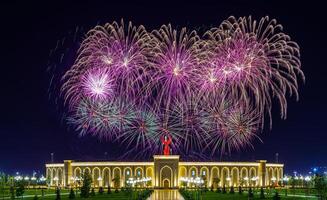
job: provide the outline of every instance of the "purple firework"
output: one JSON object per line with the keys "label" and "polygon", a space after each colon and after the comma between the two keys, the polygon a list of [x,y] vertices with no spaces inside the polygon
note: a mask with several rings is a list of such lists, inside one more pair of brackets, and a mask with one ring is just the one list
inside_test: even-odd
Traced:
{"label": "purple firework", "polygon": [[267,17],[257,21],[249,17],[230,17],[219,26],[208,31],[200,38],[195,31],[189,31],[185,28],[174,30],[171,25],[163,25],[160,29],[149,32],[142,26],[114,22],[103,26],[97,26],[88,32],[80,47],[75,63],[63,76],[62,92],[70,115],[69,121],[82,135],[89,134],[108,139],[120,141],[132,150],[142,150],[158,153],[161,135],[169,134],[172,138],[174,151],[185,152],[196,150],[211,149],[212,153],[239,150],[243,147],[251,145],[251,141],[256,138],[265,123],[264,119],[268,113],[270,120],[273,100],[277,99],[281,109],[281,117],[285,119],[287,105],[286,94],[294,94],[298,99],[298,78],[305,79],[301,68],[299,46],[284,33],[281,25]]}
{"label": "purple firework", "polygon": [[296,42],[291,41],[289,36],[282,32],[282,26],[275,21],[277,20],[271,20],[267,17],[263,18],[258,22],[250,17],[243,17],[238,19],[231,17],[226,20],[217,28],[213,28],[205,34],[207,51],[209,52],[210,58],[206,61],[210,67],[207,73],[212,73],[216,80],[218,93],[222,93],[230,95],[229,99],[233,101],[239,101],[248,102],[255,105],[257,111],[262,117],[267,110],[270,116],[273,96],[278,99],[281,109],[281,118],[286,117],[286,111],[287,103],[285,93],[295,94],[298,98],[298,88],[297,77],[299,76],[304,79],[304,75],[300,68],[301,65],[299,57],[299,47]]}

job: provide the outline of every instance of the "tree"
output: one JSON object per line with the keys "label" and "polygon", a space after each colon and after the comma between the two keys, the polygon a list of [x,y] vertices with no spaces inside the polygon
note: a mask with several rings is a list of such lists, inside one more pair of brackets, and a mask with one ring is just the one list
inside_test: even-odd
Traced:
{"label": "tree", "polygon": [[72,187],[70,190],[69,199],[75,199],[75,193]]}
{"label": "tree", "polygon": [[222,193],[225,194],[226,192],[226,188],[224,184],[223,186]]}
{"label": "tree", "polygon": [[218,183],[219,185],[220,180],[217,176],[216,178],[213,178],[213,184],[216,185],[217,189],[218,187]]}
{"label": "tree", "polygon": [[253,199],[254,195],[251,187],[250,186],[248,193],[248,195],[249,199]]}
{"label": "tree", "polygon": [[111,194],[111,189],[110,185],[108,185],[107,194]]}
{"label": "tree", "polygon": [[12,200],[15,199],[15,188],[12,186],[10,186],[10,197]]}
{"label": "tree", "polygon": [[101,195],[102,195],[104,191],[103,192],[103,187],[99,187],[98,193]]}
{"label": "tree", "polygon": [[214,188],[213,184],[212,183],[210,191],[213,192]]}
{"label": "tree", "polygon": [[230,194],[234,194],[235,193],[234,188],[232,185],[230,189]]}
{"label": "tree", "polygon": [[25,191],[25,182],[24,181],[20,181],[18,182],[17,183],[16,196],[18,197],[23,196],[23,195]]}
{"label": "tree", "polygon": [[60,189],[58,186],[56,189],[56,199],[54,200],[60,200],[61,198]]}
{"label": "tree", "polygon": [[265,199],[265,196],[263,187],[261,187],[260,192],[260,199]]}
{"label": "tree", "polygon": [[317,188],[318,197],[321,199],[326,199],[327,195],[327,181],[325,177],[321,175],[317,174],[318,175],[315,175],[314,179],[314,183],[316,190]]}
{"label": "tree", "polygon": [[243,191],[241,185],[239,186],[239,190],[238,190],[240,195],[244,194],[243,193]]}
{"label": "tree", "polygon": [[114,183],[115,191],[117,194],[118,190],[118,189],[120,185],[120,177],[119,176],[115,176],[113,180],[112,180]]}
{"label": "tree", "polygon": [[273,196],[273,200],[280,200],[281,198],[277,191],[275,191],[275,195]]}
{"label": "tree", "polygon": [[92,182],[92,178],[90,174],[86,171],[83,176],[83,178],[81,190],[80,196],[83,198],[88,198],[90,195],[90,191]]}
{"label": "tree", "polygon": [[90,196],[94,197],[95,195],[95,191],[93,187],[91,190]]}

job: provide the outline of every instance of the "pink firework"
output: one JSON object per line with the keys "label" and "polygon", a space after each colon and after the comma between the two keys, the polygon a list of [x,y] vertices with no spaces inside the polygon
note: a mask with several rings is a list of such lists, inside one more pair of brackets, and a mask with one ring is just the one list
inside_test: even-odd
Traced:
{"label": "pink firework", "polygon": [[251,143],[253,139],[258,139],[260,140],[257,134],[260,127],[260,117],[257,112],[248,106],[242,105],[237,105],[224,111],[222,115],[220,116],[218,121],[213,117],[210,122],[213,123],[211,127],[209,136],[207,139],[207,148],[210,148],[212,154],[218,151],[222,153],[226,152],[226,151],[230,153],[233,150],[239,150],[246,146],[252,146]]}
{"label": "pink firework", "polygon": [[[140,96],[141,89],[147,79],[147,75],[145,71],[147,64],[147,55],[150,42],[150,38],[149,35],[143,26],[135,27],[130,22],[126,28],[122,20],[121,25],[115,22],[101,26],[97,26],[88,32],[85,40],[83,41],[78,53],[78,56],[74,64],[69,71],[67,71],[63,78],[65,82],[62,87],[65,95],[65,101],[68,101],[71,106],[75,105],[78,101],[81,84],[85,84],[85,81],[79,81],[88,74],[89,70],[98,69],[110,74],[110,81],[113,81],[115,86],[115,94],[121,97],[132,98]],[[109,80],[108,78],[99,74],[95,79]],[[91,91],[92,97],[94,92]],[[107,88],[110,90],[113,88]]]}
{"label": "pink firework", "polygon": [[64,75],[62,89],[65,101],[69,106],[70,121],[82,135],[87,134],[95,135],[101,138],[116,139],[129,148],[140,152],[149,151],[156,153],[160,148],[160,137],[168,133],[173,140],[172,150],[187,153],[193,150],[211,149],[213,153],[237,150],[250,145],[253,139],[257,138],[265,123],[266,114],[272,121],[271,110],[275,100],[279,102],[281,118],[286,118],[287,103],[286,95],[295,95],[298,99],[298,79],[304,79],[300,59],[299,46],[284,33],[280,24],[266,17],[256,21],[249,17],[230,17],[219,26],[208,31],[200,38],[197,33],[186,29],[176,30],[169,24],[149,33],[143,26],[113,22],[91,29],[82,43],[74,64]]}
{"label": "pink firework", "polygon": [[152,32],[154,42],[155,46],[152,52],[152,66],[151,73],[152,77],[150,85],[152,90],[154,90],[157,94],[155,100],[160,109],[169,109],[171,102],[175,101],[186,102],[192,94],[195,87],[199,69],[197,53],[198,53],[197,43],[200,39],[195,31],[188,33],[185,27],[179,32],[170,25],[167,26],[163,25],[160,29]]}
{"label": "pink firework", "polygon": [[207,73],[213,73],[217,86],[218,93],[224,93],[230,95],[231,101],[237,101],[252,102],[256,108],[256,112],[261,113],[262,117],[267,110],[270,116],[272,102],[272,98],[277,98],[281,108],[281,118],[286,117],[286,113],[287,103],[285,93],[295,94],[298,98],[298,88],[297,77],[299,76],[304,80],[304,75],[300,68],[301,65],[299,57],[299,47],[295,42],[291,41],[289,36],[282,32],[282,26],[275,21],[277,20],[271,20],[267,17],[263,18],[258,22],[250,17],[243,17],[238,19],[231,17],[226,20],[217,28],[212,29],[205,34],[207,51],[209,52],[210,58],[206,61],[210,67]]}
{"label": "pink firework", "polygon": [[95,69],[87,72],[82,78],[82,84],[84,95],[96,101],[99,100],[104,100],[114,95],[114,90],[113,81],[110,76],[109,72],[101,70],[102,69]]}

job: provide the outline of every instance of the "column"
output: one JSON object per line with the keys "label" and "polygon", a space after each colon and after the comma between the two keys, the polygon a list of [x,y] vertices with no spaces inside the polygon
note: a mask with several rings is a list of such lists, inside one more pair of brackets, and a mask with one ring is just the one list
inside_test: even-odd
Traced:
{"label": "column", "polygon": [[72,164],[71,166],[72,160],[64,160],[64,186],[69,186],[71,183],[71,179],[73,174],[72,173],[73,169],[72,171]]}
{"label": "column", "polygon": [[264,160],[260,160],[256,162],[259,162],[258,173],[259,182],[259,186],[265,187],[266,179],[265,181],[266,177],[266,162],[268,161]]}

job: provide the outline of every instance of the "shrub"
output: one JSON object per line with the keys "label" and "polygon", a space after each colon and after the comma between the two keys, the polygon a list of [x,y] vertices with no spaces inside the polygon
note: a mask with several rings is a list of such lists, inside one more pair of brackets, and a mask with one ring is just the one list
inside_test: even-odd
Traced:
{"label": "shrub", "polygon": [[273,200],[280,200],[281,198],[278,193],[277,191],[276,191],[273,197]]}
{"label": "shrub", "polygon": [[10,197],[11,199],[15,199],[15,189],[12,185],[10,188]]}
{"label": "shrub", "polygon": [[18,197],[23,196],[24,192],[25,192],[25,188],[24,183],[25,182],[21,181],[17,183],[16,196]]}
{"label": "shrub", "polygon": [[213,184],[212,183],[210,191],[213,192],[214,188]]}
{"label": "shrub", "polygon": [[248,193],[248,195],[249,199],[253,199],[254,195],[251,187],[250,186]]}
{"label": "shrub", "polygon": [[115,193],[119,193],[119,191],[117,187],[115,190]]}
{"label": "shrub", "polygon": [[91,190],[90,196],[93,196],[91,197],[95,196],[95,191],[93,187]]}
{"label": "shrub", "polygon": [[226,188],[224,184],[222,191],[223,194],[227,193],[226,192]]}
{"label": "shrub", "polygon": [[57,187],[56,192],[56,196],[55,200],[60,200],[61,198],[61,196],[59,187]]}
{"label": "shrub", "polygon": [[111,194],[111,188],[109,184],[107,191],[107,194]]}
{"label": "shrub", "polygon": [[98,193],[101,195],[104,193],[103,188],[104,187],[99,187]]}
{"label": "shrub", "polygon": [[261,187],[260,192],[260,199],[265,199],[265,196],[263,187]]}
{"label": "shrub", "polygon": [[241,186],[239,186],[239,190],[238,191],[240,195],[243,194],[243,191]]}
{"label": "shrub", "polygon": [[69,197],[69,199],[75,199],[75,193],[72,187],[70,190]]}
{"label": "shrub", "polygon": [[80,196],[83,198],[88,198],[90,195],[90,191],[91,187],[92,179],[91,175],[86,171],[83,176],[83,180],[81,189]]}
{"label": "shrub", "polygon": [[232,185],[230,189],[230,194],[234,194],[235,193],[234,188]]}
{"label": "shrub", "polygon": [[39,200],[38,195],[35,195],[33,198],[33,200],[38,200],[38,198]]}

